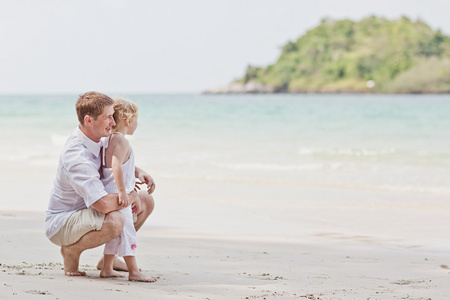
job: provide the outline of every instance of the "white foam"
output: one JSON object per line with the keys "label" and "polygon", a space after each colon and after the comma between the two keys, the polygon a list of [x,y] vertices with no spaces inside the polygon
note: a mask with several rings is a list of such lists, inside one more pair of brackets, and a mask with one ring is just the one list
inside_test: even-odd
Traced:
{"label": "white foam", "polygon": [[377,167],[375,165],[352,163],[354,162],[339,162],[326,162],[310,163],[292,164],[248,163],[223,163],[211,162],[210,166],[222,169],[241,171],[263,170],[266,171],[296,171],[300,172],[315,171],[328,171],[351,170],[355,170],[376,171]]}
{"label": "white foam", "polygon": [[230,163],[226,164],[222,163],[215,163],[213,162],[209,164],[214,167],[225,169],[234,170],[256,170],[279,171],[307,171],[322,170],[326,168],[324,164],[313,164],[291,165],[274,164],[254,163]]}
{"label": "white foam", "polygon": [[395,148],[379,149],[357,148],[301,148],[298,150],[298,154],[306,156],[311,155],[318,155],[341,156],[365,157],[371,157],[391,155],[397,152]]}

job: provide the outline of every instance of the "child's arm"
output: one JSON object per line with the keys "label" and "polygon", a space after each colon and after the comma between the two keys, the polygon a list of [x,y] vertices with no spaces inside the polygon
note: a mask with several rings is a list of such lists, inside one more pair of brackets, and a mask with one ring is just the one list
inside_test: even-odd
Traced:
{"label": "child's arm", "polygon": [[147,186],[147,190],[148,194],[152,194],[155,189],[155,183],[152,177],[144,171],[136,166],[135,167],[135,177],[139,179],[142,182],[137,182],[136,184],[136,188],[139,189],[140,189],[138,185],[143,184],[145,183]]}
{"label": "child's arm", "polygon": [[127,155],[129,151],[129,146],[127,141],[124,138],[119,140],[112,150],[113,151],[112,156],[112,160],[111,165],[115,182],[119,192],[119,203],[122,207],[126,207],[130,204],[127,193],[124,179],[122,166],[126,159],[127,159]]}

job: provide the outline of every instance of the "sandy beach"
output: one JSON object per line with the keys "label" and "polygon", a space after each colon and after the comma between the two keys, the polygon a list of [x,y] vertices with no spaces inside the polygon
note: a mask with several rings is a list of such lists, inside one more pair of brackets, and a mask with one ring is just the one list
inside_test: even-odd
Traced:
{"label": "sandy beach", "polygon": [[[157,283],[144,283],[130,282],[126,279],[101,279],[95,266],[102,253],[102,247],[86,251],[81,256],[81,268],[87,272],[87,277],[68,277],[64,275],[59,248],[47,240],[43,232],[43,212],[0,210],[0,236],[3,242],[0,255],[1,279],[0,299],[29,299],[33,298],[62,299],[122,299],[126,297],[152,299],[447,299],[450,292],[448,281],[450,277],[448,246],[438,243],[445,231],[443,227],[447,208],[443,206],[413,208],[404,212],[397,207],[377,204],[378,208],[352,205],[347,201],[338,201],[334,204],[328,203],[328,213],[325,204],[316,197],[317,203],[305,205],[305,215],[298,214],[298,225],[304,224],[303,234],[296,232],[290,235],[274,234],[264,228],[264,221],[259,222],[250,216],[246,220],[237,218],[230,221],[243,227],[241,233],[221,223],[222,217],[216,215],[217,222],[201,230],[171,226],[158,225],[161,215],[184,222],[190,218],[181,219],[182,214],[166,213],[169,207],[181,203],[159,201],[160,216],[155,210],[155,221],[149,220],[139,233],[138,263],[146,274],[158,277]],[[341,223],[351,228],[354,222],[362,224],[359,229],[367,234],[354,234],[338,229],[329,232],[312,216],[320,213],[331,222]],[[248,234],[248,221],[261,227],[260,234]],[[366,225],[371,223],[370,215],[372,220],[380,218],[379,225],[371,232]],[[175,193],[167,192],[162,198],[175,199]],[[163,188],[172,184],[163,180],[160,184]],[[340,200],[344,191],[334,191]],[[214,220],[211,215],[209,220],[201,217],[199,222]],[[217,203],[214,207],[219,212],[222,207]],[[390,229],[395,219],[397,227]],[[226,210],[222,212],[227,217],[231,217]],[[220,186],[215,186],[214,191],[220,191]],[[317,229],[306,229],[308,224]],[[415,209],[416,215],[409,219]],[[191,215],[191,225],[195,223]],[[411,237],[416,233],[416,241]],[[190,184],[195,190],[196,184]],[[199,205],[192,201],[194,207]],[[414,243],[420,239],[422,243]]]}

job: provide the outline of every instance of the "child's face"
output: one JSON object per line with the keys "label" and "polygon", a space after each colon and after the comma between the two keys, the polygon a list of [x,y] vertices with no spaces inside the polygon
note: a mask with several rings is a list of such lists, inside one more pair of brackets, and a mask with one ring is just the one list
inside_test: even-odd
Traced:
{"label": "child's face", "polygon": [[134,116],[130,119],[129,123],[128,130],[127,134],[132,135],[136,129],[138,125],[138,115],[135,116]]}

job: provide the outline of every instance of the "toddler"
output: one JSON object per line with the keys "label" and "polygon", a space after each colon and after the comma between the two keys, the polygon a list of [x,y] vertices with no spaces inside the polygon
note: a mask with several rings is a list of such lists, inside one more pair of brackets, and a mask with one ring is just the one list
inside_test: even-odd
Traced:
{"label": "toddler", "polygon": [[116,255],[123,257],[128,268],[129,272],[129,280],[147,282],[153,282],[157,280],[141,273],[137,265],[135,254],[135,250],[137,246],[136,237],[136,232],[133,220],[132,205],[135,212],[140,208],[134,203],[129,203],[128,194],[134,190],[136,182],[135,175],[134,153],[125,135],[132,135],[136,129],[138,124],[138,107],[132,102],[121,99],[116,99],[114,105],[114,119],[116,124],[112,129],[108,146],[102,153],[102,181],[108,193],[119,193],[119,204],[123,207],[120,211],[125,217],[124,229],[120,236],[106,243],[104,251],[104,265],[100,274],[101,277],[125,277],[121,273],[113,270],[113,263]]}

